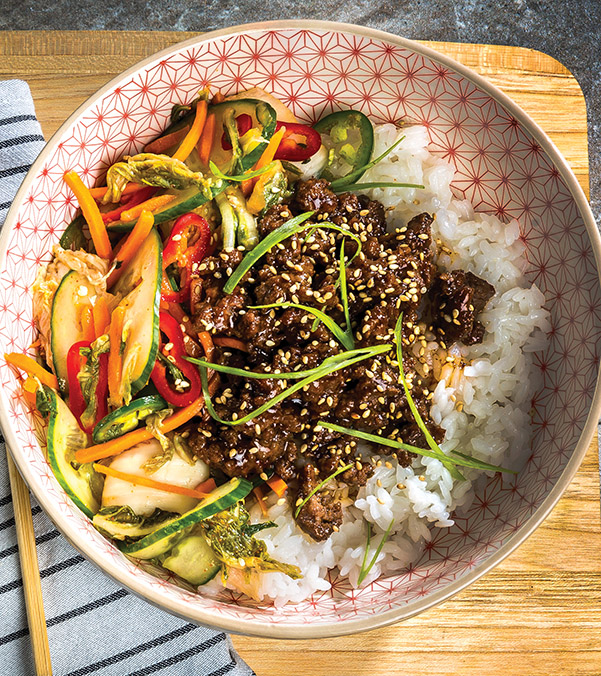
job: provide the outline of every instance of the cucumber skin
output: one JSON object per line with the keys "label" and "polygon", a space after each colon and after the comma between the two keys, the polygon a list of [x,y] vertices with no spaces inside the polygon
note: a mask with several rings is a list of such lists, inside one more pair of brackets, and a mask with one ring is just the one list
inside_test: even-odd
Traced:
{"label": "cucumber skin", "polygon": [[141,419],[136,418],[136,424],[132,427],[124,427],[122,431],[118,434],[111,434],[110,431],[113,422],[121,416],[131,414],[138,408],[146,408],[150,407],[149,416],[152,411],[157,411],[167,407],[165,400],[158,395],[150,395],[137,400],[134,400],[127,405],[115,410],[103,418],[95,427],[92,433],[93,439],[95,443],[103,443],[118,437],[136,428]]}
{"label": "cucumber skin", "polygon": [[[56,450],[54,439],[54,435],[59,414],[59,408],[55,401],[55,411],[50,413],[47,434],[47,451],[48,461],[55,477],[63,489],[69,497],[82,512],[92,520],[95,512],[86,505],[77,494],[67,480],[60,466]],[[58,400],[58,396],[53,390],[50,395]],[[85,435],[82,431],[82,436],[85,446]],[[96,509],[100,506],[97,504]]]}
{"label": "cucumber skin", "polygon": [[[64,326],[66,318],[64,308],[62,311],[62,317],[58,318],[61,313],[62,295],[74,279],[81,277],[80,284],[85,286],[91,289],[91,285],[87,280],[80,272],[73,270],[69,270],[62,278],[53,296],[52,303],[50,321],[50,342],[52,354],[53,369],[58,379],[61,392],[67,392],[68,388],[67,383],[67,356],[68,348],[64,350],[64,354],[62,354],[59,343],[58,333],[54,329],[57,322]],[[69,339],[68,347],[81,340],[81,333],[73,325],[74,333],[72,339]],[[69,299],[69,307],[72,303],[72,299]],[[60,362],[64,356],[64,363]]]}
{"label": "cucumber skin", "polygon": [[143,388],[148,382],[156,360],[156,356],[158,352],[160,339],[159,320],[161,293],[162,269],[162,253],[163,249],[161,237],[154,227],[151,232],[155,233],[158,250],[158,260],[157,271],[155,281],[155,291],[153,311],[154,318],[153,325],[153,345],[149,358],[141,376],[136,381],[132,383],[132,394],[135,394]]}
{"label": "cucumber skin", "polygon": [[[159,345],[159,336],[160,338],[159,325],[160,297],[162,274],[162,243],[161,238],[156,228],[153,228],[148,237],[155,236],[158,255],[157,266],[155,281],[155,292],[153,306],[152,346],[148,358],[142,373],[131,385],[132,394],[134,395],[144,387],[148,382],[155,363]],[[119,283],[118,281],[113,293],[118,291]]]}
{"label": "cucumber skin", "polygon": [[[155,225],[159,225],[163,223],[177,218],[192,211],[197,208],[210,201],[217,195],[224,191],[232,183],[223,181],[219,187],[215,186],[211,188],[211,197],[209,198],[199,190],[195,195],[182,202],[171,205],[167,205],[165,209],[154,214],[154,221]],[[127,223],[117,223],[107,228],[111,232],[128,232],[132,230],[138,220]]]}
{"label": "cucumber skin", "polygon": [[[250,481],[240,478],[234,478],[227,484],[222,485],[213,492],[223,491],[224,487],[229,486],[230,490],[207,504],[207,497],[197,506],[177,519],[170,522],[156,531],[132,544],[120,547],[123,553],[136,558],[148,559],[155,558],[166,552],[175,544],[174,540],[180,536],[185,529],[228,508],[245,497],[252,491],[253,485]],[[139,556],[140,552],[145,556]]]}

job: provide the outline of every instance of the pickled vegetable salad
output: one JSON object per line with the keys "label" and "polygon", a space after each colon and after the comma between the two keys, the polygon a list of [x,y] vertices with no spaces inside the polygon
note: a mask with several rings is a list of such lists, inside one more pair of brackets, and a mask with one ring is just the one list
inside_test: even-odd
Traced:
{"label": "pickled vegetable salad", "polygon": [[[293,578],[301,576],[297,566],[272,559],[256,534],[273,523],[250,524],[245,500],[261,499],[273,489],[281,499],[288,489],[281,477],[262,475],[260,482],[210,475],[209,467],[193,455],[186,442],[190,425],[198,426],[204,403],[200,373],[187,357],[203,357],[210,363],[214,347],[210,333],[194,334],[187,314],[197,281],[195,271],[205,256],[220,247],[250,250],[258,243],[257,217],[289,195],[289,184],[298,178],[322,173],[329,178],[347,174],[352,184],[370,159],[373,143],[372,123],[357,110],[332,114],[313,127],[299,123],[282,103],[259,88],[228,98],[203,91],[191,104],[174,106],[168,127],[139,154],[125,158],[109,167],[105,186],[88,189],[74,171],[64,178],[79,202],[81,213],[67,226],[50,263],[39,270],[33,289],[34,316],[39,332],[38,348],[44,365],[23,354],[12,353],[5,359],[19,370],[27,400],[47,421],[47,458],[60,485],[102,533],[116,541],[126,555],[154,561],[194,586],[205,584],[220,572],[225,580],[250,594],[258,576],[280,570]],[[217,388],[218,376],[214,371],[207,381],[209,395]]]}

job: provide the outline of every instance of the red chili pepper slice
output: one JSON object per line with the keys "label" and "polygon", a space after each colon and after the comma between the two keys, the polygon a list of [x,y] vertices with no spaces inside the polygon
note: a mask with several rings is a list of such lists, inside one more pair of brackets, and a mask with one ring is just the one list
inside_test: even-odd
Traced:
{"label": "red chili pepper slice", "polygon": [[[252,117],[248,114],[244,113],[236,117],[236,121],[238,136],[241,137],[251,129],[253,124]],[[221,146],[223,150],[231,150],[232,146],[228,138],[226,133],[224,132],[221,139]]]}
{"label": "red chili pepper slice", "polygon": [[108,354],[100,354],[99,359],[99,379],[96,389],[97,407],[94,425],[86,428],[81,421],[81,417],[86,408],[86,403],[82,393],[78,375],[87,359],[80,354],[80,348],[90,348],[91,344],[89,341],[79,341],[71,346],[67,355],[67,376],[69,391],[69,407],[76,418],[81,429],[89,435],[92,431],[94,426],[103,418],[108,414]]}
{"label": "red chili pepper slice", "polygon": [[278,160],[295,161],[305,161],[314,155],[321,148],[321,136],[316,130],[308,126],[296,123],[282,122],[278,121],[276,127],[276,131],[285,125],[286,131],[281,141],[275,154],[274,159]]}
{"label": "red chili pepper slice", "polygon": [[69,407],[79,423],[81,416],[86,408],[86,404],[81,389],[80,383],[77,377],[82,367],[86,360],[80,353],[80,348],[89,348],[91,344],[89,341],[79,341],[72,345],[67,354],[67,376],[69,392]]}
{"label": "red chili pepper slice", "polygon": [[149,187],[143,188],[129,195],[124,195],[121,201],[121,205],[115,209],[101,214],[103,222],[107,224],[114,221],[118,221],[122,212],[142,203],[154,195],[158,188],[150,186]]}
{"label": "red chili pepper slice", "polygon": [[[173,227],[171,234],[164,247],[163,254],[163,275],[161,291],[163,301],[183,303],[190,299],[190,282],[195,266],[200,263],[207,253],[211,238],[210,227],[205,219],[191,211],[177,219]],[[176,265],[179,269],[179,292],[173,289],[165,272],[170,265]]]}
{"label": "red chili pepper slice", "polygon": [[160,312],[160,332],[166,335],[172,347],[168,351],[164,349],[162,339],[159,351],[166,356],[181,373],[189,386],[181,390],[177,389],[174,380],[167,377],[169,368],[161,359],[157,360],[151,374],[151,378],[159,394],[170,404],[177,407],[184,407],[198,399],[201,393],[201,383],[200,376],[196,367],[185,359],[186,354],[183,333],[177,320],[166,312]]}

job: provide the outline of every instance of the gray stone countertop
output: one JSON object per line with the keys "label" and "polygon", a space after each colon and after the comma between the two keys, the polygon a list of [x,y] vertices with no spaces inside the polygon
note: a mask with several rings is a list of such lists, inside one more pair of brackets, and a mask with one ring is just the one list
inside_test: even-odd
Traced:
{"label": "gray stone countertop", "polygon": [[543,51],[560,61],[575,75],[584,93],[588,109],[591,203],[597,222],[601,224],[601,0],[411,0],[355,0],[350,4],[337,0],[308,0],[304,2],[276,0],[260,3],[250,1],[211,0],[167,2],[163,0],[106,0],[100,3],[89,0],[54,0],[50,2],[0,0],[0,30],[91,30],[95,29],[208,31],[242,23],[276,19],[325,19],[364,25],[414,39],[516,45]]}

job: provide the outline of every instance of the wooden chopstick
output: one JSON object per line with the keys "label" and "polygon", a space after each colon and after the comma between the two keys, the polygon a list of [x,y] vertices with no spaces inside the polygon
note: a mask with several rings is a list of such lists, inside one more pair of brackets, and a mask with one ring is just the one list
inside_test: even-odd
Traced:
{"label": "wooden chopstick", "polygon": [[52,669],[43,602],[41,584],[33,524],[31,513],[31,506],[28,488],[21,477],[7,448],[6,448],[9,476],[12,495],[21,570],[23,582],[28,624],[32,646],[36,676],[52,676]]}

